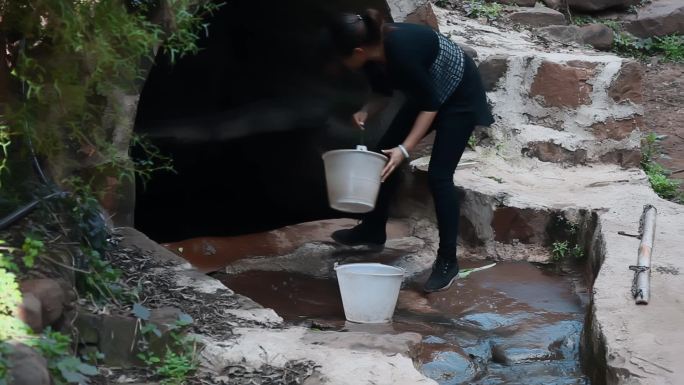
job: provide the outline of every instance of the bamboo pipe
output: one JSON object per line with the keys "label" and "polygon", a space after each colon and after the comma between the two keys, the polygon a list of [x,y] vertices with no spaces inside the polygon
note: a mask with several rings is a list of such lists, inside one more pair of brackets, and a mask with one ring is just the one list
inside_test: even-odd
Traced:
{"label": "bamboo pipe", "polygon": [[640,221],[640,228],[641,240],[638,251],[637,266],[630,266],[630,269],[634,271],[634,277],[632,287],[632,294],[637,305],[648,305],[650,298],[650,275],[651,258],[654,241],[657,209],[651,205],[645,205]]}

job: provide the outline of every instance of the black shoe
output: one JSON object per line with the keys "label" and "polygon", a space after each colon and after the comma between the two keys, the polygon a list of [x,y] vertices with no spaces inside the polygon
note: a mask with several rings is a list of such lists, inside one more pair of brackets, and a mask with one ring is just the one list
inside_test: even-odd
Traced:
{"label": "black shoe", "polygon": [[336,231],[331,234],[332,239],[338,243],[347,246],[365,246],[372,250],[383,251],[386,240],[386,236],[384,226],[380,231],[362,223],[350,229],[344,229]]}
{"label": "black shoe", "polygon": [[449,288],[458,277],[459,269],[458,263],[455,257],[446,258],[442,257],[438,257],[435,262],[430,276],[424,286],[424,291],[429,293],[446,290]]}

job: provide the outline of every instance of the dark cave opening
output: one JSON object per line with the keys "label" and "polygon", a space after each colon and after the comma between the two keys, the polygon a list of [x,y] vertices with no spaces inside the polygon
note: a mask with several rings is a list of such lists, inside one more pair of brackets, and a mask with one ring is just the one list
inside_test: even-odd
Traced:
{"label": "dark cave opening", "polygon": [[[368,89],[364,80],[356,74],[342,73],[330,77],[326,50],[321,38],[326,16],[337,11],[353,11],[371,7],[386,10],[384,1],[340,1],[321,3],[314,0],[298,1],[260,1],[237,0],[225,3],[209,20],[208,35],[200,38],[198,54],[181,58],[172,65],[164,53],[159,54],[142,92],[136,118],[136,133],[144,135],[166,155],[173,159],[175,173],[165,172],[155,174],[148,183],[137,182],[135,226],[157,241],[179,240],[196,236],[241,234],[267,230],[304,221],[342,216],[328,208],[321,154],[328,149],[351,147],[358,142],[360,133],[348,124],[350,116],[363,102]],[[376,132],[366,139],[372,142]]]}

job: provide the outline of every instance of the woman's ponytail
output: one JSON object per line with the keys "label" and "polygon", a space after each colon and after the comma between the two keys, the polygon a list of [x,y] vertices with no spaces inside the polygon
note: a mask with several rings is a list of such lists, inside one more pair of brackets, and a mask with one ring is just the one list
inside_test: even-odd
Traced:
{"label": "woman's ponytail", "polygon": [[384,22],[382,17],[379,11],[374,9],[367,9],[362,13],[360,15],[364,24],[366,31],[366,38],[365,44],[373,44],[378,43],[381,39],[381,34],[382,26]]}
{"label": "woman's ponytail", "polygon": [[366,45],[371,45],[379,43],[382,38],[381,28],[384,22],[380,12],[374,9],[368,9],[360,14],[346,13],[340,14],[331,21],[329,28],[332,40],[336,49],[340,54],[345,55],[351,54],[354,48],[360,47]]}

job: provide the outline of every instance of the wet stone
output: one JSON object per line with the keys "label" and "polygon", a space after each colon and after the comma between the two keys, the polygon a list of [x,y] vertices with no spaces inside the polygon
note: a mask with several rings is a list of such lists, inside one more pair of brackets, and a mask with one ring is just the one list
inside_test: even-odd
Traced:
{"label": "wet stone", "polygon": [[426,376],[437,381],[442,385],[461,384],[473,379],[477,373],[476,368],[472,361],[467,357],[455,352],[446,351],[435,354],[432,361],[422,365],[421,370]]}

